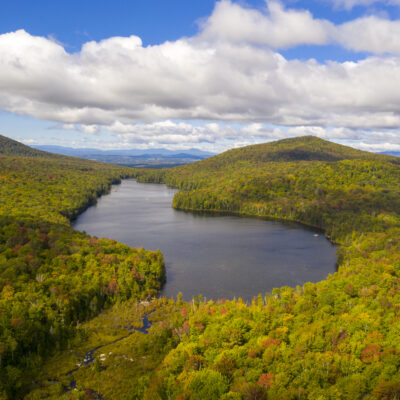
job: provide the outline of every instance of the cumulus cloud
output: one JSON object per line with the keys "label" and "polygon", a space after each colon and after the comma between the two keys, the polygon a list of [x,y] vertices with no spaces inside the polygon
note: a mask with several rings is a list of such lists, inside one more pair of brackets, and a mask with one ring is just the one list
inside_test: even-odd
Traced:
{"label": "cumulus cloud", "polygon": [[400,94],[396,89],[400,83],[400,59],[395,57],[370,58],[357,62],[319,64],[315,61],[288,61],[270,49],[226,43],[199,46],[197,42],[181,40],[156,46],[142,47],[137,37],[107,39],[99,43],[89,42],[76,54],[67,54],[61,46],[43,38],[32,36],[22,30],[14,33],[0,36],[0,104],[3,109],[68,124],[79,123],[85,125],[109,125],[116,121],[125,123],[168,119],[199,120],[219,120],[245,122],[255,121],[293,125],[340,123],[339,119],[343,117],[347,125],[369,124],[375,127],[390,127],[398,123]]}
{"label": "cumulus cloud", "polygon": [[[385,53],[400,54],[400,42],[398,38],[400,34],[400,21],[374,16],[361,17],[343,24],[336,26],[328,20],[314,18],[310,12],[306,10],[285,9],[282,4],[276,1],[267,1],[265,12],[243,7],[228,0],[221,0],[216,6],[212,15],[201,24],[202,30],[199,36],[199,40],[222,41],[233,43],[250,43],[254,45],[265,45],[271,48],[282,49],[304,44],[309,45],[323,45],[337,43],[349,50],[369,52],[375,54],[381,54]],[[340,5],[349,9],[356,5],[371,5],[377,0],[335,0],[335,5]],[[393,0],[396,4],[400,5],[400,0]]]}
{"label": "cumulus cloud", "polygon": [[[400,34],[400,21],[371,15],[372,16],[361,17],[340,25],[335,25],[327,20],[314,18],[308,10],[285,9],[279,1],[268,1],[264,12],[249,8],[245,8],[228,0],[221,0],[216,6],[211,16],[201,23],[202,30],[198,37],[201,41],[206,40],[213,42],[218,41],[240,44],[249,43],[255,45],[263,45],[277,49],[283,49],[301,45],[323,45],[337,43],[349,50],[369,52],[375,54],[382,54],[387,53],[400,54],[400,42],[398,38]],[[337,0],[335,4],[342,5],[346,8],[351,8],[355,5],[370,5],[377,0]],[[400,0],[394,0],[400,6]]]}
{"label": "cumulus cloud", "polygon": [[100,127],[96,125],[73,124],[58,124],[53,126],[49,126],[48,129],[55,129],[69,131],[77,131],[89,134],[95,135],[99,133],[100,131]]}
{"label": "cumulus cloud", "polygon": [[291,127],[284,127],[261,123],[239,124],[227,124],[209,123],[197,124],[167,120],[165,121],[146,124],[141,123],[133,124],[124,124],[119,121],[104,128],[117,136],[119,146],[126,148],[134,147],[139,148],[166,147],[177,149],[187,149],[194,146],[205,150],[222,151],[229,148],[291,137],[310,135],[351,145],[365,150],[376,151],[394,150],[400,147],[400,136],[396,130],[374,131],[355,128],[308,126],[303,125]]}
{"label": "cumulus cloud", "polygon": [[274,48],[283,48],[290,47],[301,44],[325,44],[328,39],[328,32],[333,24],[325,20],[314,19],[310,12],[303,10],[285,10],[279,2],[273,1],[267,3],[267,13],[252,9],[245,8],[228,0],[221,0],[216,6],[211,16],[202,23],[202,31],[199,37],[202,40],[220,40],[240,43],[244,42],[267,45]]}
{"label": "cumulus cloud", "polygon": [[367,16],[343,24],[337,27],[334,37],[336,41],[348,49],[358,51],[365,51],[378,54],[390,53],[400,55],[400,20],[393,21],[375,16]]}
{"label": "cumulus cloud", "polygon": [[[22,30],[0,35],[0,109],[56,122],[64,129],[96,134],[103,130],[113,133],[121,140],[130,143],[177,144],[206,144],[220,140],[240,143],[304,134],[314,134],[320,137],[352,140],[363,131],[392,131],[400,126],[400,67],[399,22],[375,17],[365,17],[337,26],[325,21],[314,19],[308,11],[286,10],[278,2],[269,2],[265,11],[245,8],[227,0],[218,3],[211,16],[203,22],[200,32],[195,37],[144,47],[139,36],[114,37],[97,42],[87,42],[78,53],[70,54],[58,43],[46,38],[33,36]],[[384,56],[372,56],[356,62],[327,62],[287,60],[276,49],[301,44],[321,44],[335,42],[357,51],[369,51],[377,54],[392,53]]]}

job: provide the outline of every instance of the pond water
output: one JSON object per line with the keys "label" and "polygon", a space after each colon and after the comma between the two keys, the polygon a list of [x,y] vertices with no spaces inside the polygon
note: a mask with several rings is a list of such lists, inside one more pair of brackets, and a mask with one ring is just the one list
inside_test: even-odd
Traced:
{"label": "pond water", "polygon": [[261,293],[270,292],[274,287],[303,285],[307,281],[316,282],[324,279],[336,270],[336,247],[321,234],[297,224],[228,215],[202,214],[174,210],[171,206],[173,196],[177,191],[160,184],[139,183],[129,179],[113,186],[110,193],[101,197],[96,204],[81,214],[73,224],[74,228],[94,236],[112,238],[134,247],[142,247],[152,250],[160,249],[165,257],[167,281],[160,295],[172,297],[182,291],[185,301],[200,294],[209,299],[241,297],[247,301]]}

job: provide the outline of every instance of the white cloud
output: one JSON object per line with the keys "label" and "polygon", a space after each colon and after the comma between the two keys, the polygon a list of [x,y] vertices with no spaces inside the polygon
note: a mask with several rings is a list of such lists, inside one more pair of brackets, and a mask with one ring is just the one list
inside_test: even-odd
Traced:
{"label": "white cloud", "polygon": [[63,125],[53,126],[49,128],[52,129],[60,129],[68,131],[72,131],[77,130],[77,127],[73,124],[61,124]]}
{"label": "white cloud", "polygon": [[[393,21],[389,19],[373,15],[359,18],[337,26],[327,20],[315,19],[310,12],[306,10],[285,9],[278,1],[266,1],[266,12],[243,7],[228,0],[221,0],[216,6],[212,15],[201,24],[202,30],[198,39],[212,41],[223,41],[231,43],[250,43],[254,45],[265,45],[271,48],[281,49],[304,44],[311,45],[324,45],[332,43],[338,43],[347,49],[355,51],[364,51],[376,54],[390,53],[395,54],[400,54],[400,20]],[[368,6],[377,0],[335,0],[335,5],[349,9],[356,5]],[[392,3],[400,4],[400,0],[393,0]]]}
{"label": "white cloud", "polygon": [[[0,104],[3,109],[68,124],[80,124],[84,126],[109,125],[117,121],[124,123],[170,119],[195,119],[246,122],[254,121],[290,125],[325,125],[338,124],[348,126],[392,127],[399,124],[400,92],[396,89],[400,84],[400,58],[370,58],[360,62],[319,64],[315,61],[288,61],[270,50],[252,46],[224,43],[199,45],[197,41],[184,40],[143,48],[136,37],[90,43],[84,46],[80,53],[69,55],[58,45],[46,39],[34,37],[23,31],[0,36]],[[97,128],[90,127],[81,129],[94,134]]]}
{"label": "white cloud", "polygon": [[140,144],[148,143],[152,146],[178,144],[184,145],[189,143],[192,145],[206,143],[213,143],[220,139],[224,140],[235,139],[239,133],[236,129],[229,126],[225,126],[215,123],[207,123],[199,125],[194,125],[189,123],[166,120],[166,121],[145,124],[141,123],[133,124],[124,124],[119,121],[117,121],[111,125],[104,127],[107,131],[115,133],[123,143]]}
{"label": "white cloud", "polygon": [[23,139],[19,138],[19,140],[17,140],[27,145],[33,145],[38,143],[39,142],[35,139]]}
{"label": "white cloud", "polygon": [[231,43],[241,43],[246,42],[250,43],[267,45],[274,48],[283,48],[290,47],[301,44],[326,44],[328,37],[328,33],[332,24],[325,20],[318,20],[313,18],[310,12],[306,10],[284,10],[282,5],[276,1],[271,1],[267,3],[267,14],[254,9],[245,8],[228,0],[223,0],[217,3],[211,16],[203,22],[200,37],[201,40],[208,40],[212,41],[219,40],[227,41]]}
{"label": "white cloud", "polygon": [[134,147],[139,148],[164,147],[175,149],[186,149],[194,147],[217,152],[236,147],[273,140],[307,135],[311,135],[368,150],[375,151],[395,150],[400,144],[400,134],[395,130],[372,131],[355,128],[310,126],[283,127],[259,123],[253,123],[240,125],[236,124],[225,124],[211,123],[195,124],[167,120],[167,121],[145,124],[125,124],[118,122],[102,128],[113,133],[118,137],[118,146],[126,148]]}
{"label": "white cloud", "polygon": [[100,128],[96,125],[81,125],[80,128],[81,131],[85,133],[94,135],[99,133]]}
{"label": "white cloud", "polygon": [[[33,36],[22,30],[0,36],[0,109],[56,122],[63,129],[94,135],[104,130],[114,133],[123,142],[147,145],[149,143],[166,145],[187,144],[203,145],[220,141],[235,144],[303,134],[313,134],[326,138],[361,140],[360,131],[390,131],[395,136],[371,136],[378,140],[391,140],[398,135],[394,130],[400,126],[400,67],[399,22],[375,17],[364,17],[336,27],[326,21],[315,20],[308,11],[286,10],[277,2],[270,2],[265,12],[248,9],[226,0],[218,3],[213,13],[203,24],[202,30],[194,37],[145,47],[137,36],[111,38],[97,42],[87,42],[78,53],[68,54],[62,45],[46,38]],[[348,48],[382,53],[391,52],[392,56],[375,56],[356,62],[330,62],[322,64],[314,60],[302,61],[296,60],[288,61],[272,48],[286,47],[304,43],[319,44],[335,40]],[[232,122],[243,124],[239,129]],[[207,124],[190,121],[210,121]],[[266,129],[271,124],[279,127]]]}
{"label": "white cloud", "polygon": [[66,124],[58,124],[53,126],[49,126],[48,130],[49,129],[55,129],[69,131],[77,131],[82,132],[88,134],[95,135],[99,133],[101,128],[97,125],[93,125],[75,124],[68,123]]}
{"label": "white cloud", "polygon": [[343,24],[338,27],[334,36],[339,43],[350,50],[370,52],[376,54],[383,54],[385,53],[400,54],[400,20],[393,21],[375,16],[367,16]]}

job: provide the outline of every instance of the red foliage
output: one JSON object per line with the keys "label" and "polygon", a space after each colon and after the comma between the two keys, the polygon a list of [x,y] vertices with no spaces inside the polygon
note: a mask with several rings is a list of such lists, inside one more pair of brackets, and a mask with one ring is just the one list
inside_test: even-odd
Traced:
{"label": "red foliage", "polygon": [[381,346],[377,344],[371,344],[367,346],[366,346],[362,352],[361,358],[363,362],[368,363],[374,362],[375,361],[380,358],[381,350]]}
{"label": "red foliage", "polygon": [[22,322],[21,318],[13,318],[11,321],[11,326],[14,328],[18,326]]}
{"label": "red foliage", "polygon": [[185,391],[186,392],[177,395],[175,399],[176,400],[189,400],[190,396],[191,396],[191,392]]}
{"label": "red foliage", "polygon": [[234,359],[228,358],[225,356],[212,368],[219,372],[223,375],[229,377],[234,373],[237,367],[236,361]]}
{"label": "red foliage", "polygon": [[197,322],[196,324],[196,328],[200,331],[202,332],[205,328],[205,327],[201,322]]}
{"label": "red foliage", "polygon": [[271,385],[274,379],[274,374],[270,373],[266,373],[268,374],[263,374],[259,377],[258,382],[258,384],[262,386],[266,389],[268,389]]}
{"label": "red foliage", "polygon": [[345,291],[349,296],[353,296],[355,295],[355,291],[354,287],[350,284],[347,284],[345,287]]}
{"label": "red foliage", "polygon": [[97,398],[97,397],[91,389],[85,389],[84,392],[84,399],[87,400],[93,400]]}
{"label": "red foliage", "polygon": [[266,348],[271,347],[269,346],[274,346],[278,347],[280,345],[280,341],[278,339],[270,338],[262,342],[262,345]]}
{"label": "red foliage", "polygon": [[184,367],[186,371],[194,371],[201,370],[205,363],[204,357],[203,357],[199,355],[193,355],[187,359],[185,363],[185,367]]}
{"label": "red foliage", "polygon": [[248,353],[248,357],[251,358],[256,358],[258,354],[257,350],[255,349],[250,349]]}
{"label": "red foliage", "polygon": [[213,307],[211,307],[207,310],[209,315],[211,315],[215,313],[215,308]]}
{"label": "red foliage", "polygon": [[112,279],[109,283],[107,289],[108,293],[110,294],[114,294],[118,293],[119,288],[118,287],[116,280],[117,279]]}
{"label": "red foliage", "polygon": [[131,270],[131,274],[134,279],[140,281],[141,278],[140,273],[138,273],[135,267],[132,267]]}
{"label": "red foliage", "polygon": [[382,400],[391,400],[400,398],[400,383],[396,382],[380,382],[377,387],[373,390],[373,395]]}

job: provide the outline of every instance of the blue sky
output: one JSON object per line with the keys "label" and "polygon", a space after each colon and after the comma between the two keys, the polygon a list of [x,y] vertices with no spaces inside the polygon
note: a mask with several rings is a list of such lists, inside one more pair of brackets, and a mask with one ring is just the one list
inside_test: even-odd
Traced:
{"label": "blue sky", "polygon": [[0,33],[0,133],[29,144],[56,144],[75,147],[134,148],[162,147],[183,148],[196,147],[212,151],[221,151],[227,148],[305,134],[310,134],[372,151],[399,150],[400,100],[397,89],[400,84],[400,1],[349,0],[299,1],[186,1],[55,1],[43,0],[39,2],[14,0],[3,4]]}
{"label": "blue sky", "polygon": [[[83,43],[89,40],[99,40],[114,36],[127,36],[134,34],[142,37],[144,45],[161,43],[167,40],[176,40],[183,36],[192,36],[197,30],[196,20],[211,14],[215,1],[204,0],[200,1],[175,0],[167,1],[158,1],[154,0],[140,1],[119,0],[113,1],[104,0],[68,1],[43,0],[39,1],[15,1],[6,2],[2,6],[2,12],[6,19],[2,19],[1,28],[2,32],[8,32],[23,28],[34,35],[43,36],[53,35],[56,39],[64,43],[69,52],[78,51]],[[263,2],[252,2],[257,5]]]}

